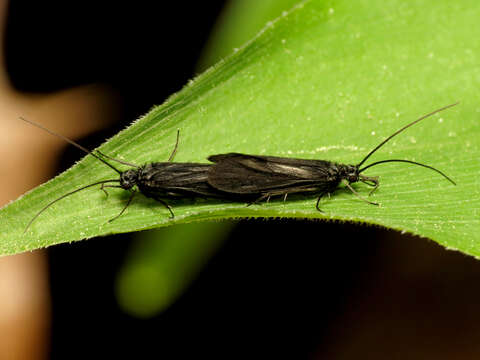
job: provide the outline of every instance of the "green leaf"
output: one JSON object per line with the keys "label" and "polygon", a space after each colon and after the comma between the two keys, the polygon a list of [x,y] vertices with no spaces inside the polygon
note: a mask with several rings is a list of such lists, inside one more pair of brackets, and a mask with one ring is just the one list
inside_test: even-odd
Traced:
{"label": "green leaf", "polygon": [[[182,130],[176,161],[204,161],[208,155],[230,151],[332,160],[344,163],[356,163],[384,138],[405,124],[430,111],[458,100],[461,104],[419,124],[393,140],[372,157],[371,161],[392,158],[410,159],[435,166],[454,178],[459,185],[452,185],[432,171],[405,164],[385,164],[368,170],[365,175],[380,175],[381,186],[372,198],[383,206],[377,207],[366,204],[347,191],[340,190],[321,203],[323,214],[315,211],[315,197],[291,197],[285,204],[280,200],[248,207],[241,203],[204,200],[184,201],[173,204],[176,217],[170,220],[167,210],[153,200],[138,196],[123,216],[111,223],[106,222],[118,214],[129,195],[122,190],[111,190],[109,198],[96,189],[85,190],[57,203],[40,216],[24,236],[23,230],[33,215],[55,197],[91,182],[116,177],[110,169],[89,156],[68,171],[3,209],[0,214],[1,232],[0,253],[8,254],[100,235],[146,229],[178,223],[235,217],[298,217],[348,220],[377,224],[431,238],[448,247],[461,250],[472,255],[480,256],[478,209],[480,185],[477,179],[479,150],[478,99],[480,45],[475,40],[480,34],[477,24],[480,13],[480,5],[473,1],[452,2],[448,1],[307,1],[267,26],[261,34],[225,61],[200,76],[171,98],[101,147],[102,152],[139,164],[151,161],[165,161],[172,149],[177,128]],[[365,184],[356,184],[356,190],[365,195],[369,189]]]}
{"label": "green leaf", "polygon": [[119,304],[126,312],[138,317],[151,317],[164,310],[174,302],[196,276],[196,275],[228,234],[231,228],[229,222],[202,222],[204,223],[186,224],[173,227],[164,228],[162,232],[154,231],[140,233],[132,244],[131,250],[124,265],[118,275],[116,283],[116,293]]}
{"label": "green leaf", "polygon": [[213,30],[199,63],[198,68],[205,69],[209,67],[220,59],[229,55],[232,50],[239,47],[248,40],[257,34],[259,30],[263,28],[267,22],[276,18],[300,2],[299,0],[230,0],[227,4]]}

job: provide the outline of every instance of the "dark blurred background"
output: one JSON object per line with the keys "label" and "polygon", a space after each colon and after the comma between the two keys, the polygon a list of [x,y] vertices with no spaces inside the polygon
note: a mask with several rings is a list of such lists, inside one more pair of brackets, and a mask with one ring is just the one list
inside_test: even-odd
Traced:
{"label": "dark blurred background", "polygon": [[[167,311],[150,318],[137,318],[122,311],[115,296],[114,282],[132,241],[129,234],[55,246],[48,249],[49,286],[51,291],[51,321],[46,358],[56,359],[89,358],[121,358],[129,354],[137,359],[156,358],[178,359],[192,356],[214,358],[277,358],[301,359],[326,358],[346,359],[415,358],[477,358],[480,353],[478,342],[480,313],[478,309],[480,294],[475,285],[480,278],[480,266],[474,259],[443,249],[431,241],[377,228],[333,222],[280,220],[246,220],[238,223],[192,284]],[[127,4],[92,1],[74,2],[31,2],[18,0],[11,3],[8,11],[5,47],[7,71],[14,88],[23,93],[42,95],[92,83],[102,83],[115,99],[115,116],[108,126],[90,136],[77,139],[85,146],[93,148],[178,90],[194,76],[196,63],[226,1],[190,2],[136,2]],[[57,173],[84,155],[68,147],[58,159]]]}

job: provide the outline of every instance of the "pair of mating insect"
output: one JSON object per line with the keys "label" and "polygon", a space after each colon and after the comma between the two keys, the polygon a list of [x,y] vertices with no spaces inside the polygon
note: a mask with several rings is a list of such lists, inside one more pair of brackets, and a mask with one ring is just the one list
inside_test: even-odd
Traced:
{"label": "pair of mating insect", "polygon": [[[358,197],[369,204],[378,205],[377,203],[367,200],[355,191],[351,184],[359,181],[373,187],[370,194],[379,187],[378,177],[365,176],[361,173],[370,167],[389,162],[401,162],[416,165],[430,169],[438,173],[455,185],[455,182],[442,172],[434,167],[413,161],[400,159],[389,159],[374,162],[362,167],[368,158],[392,138],[418,122],[457,104],[455,103],[436,110],[406,125],[388,137],[367,154],[357,165],[346,165],[328,161],[252,155],[233,153],[214,155],[207,158],[214,164],[188,163],[178,163],[172,162],[177,150],[179,137],[178,131],[176,144],[167,162],[155,162],[140,166],[113,158],[98,151],[92,152],[71,140],[27,119],[21,119],[50,133],[61,138],[102,162],[119,174],[119,178],[99,181],[84,186],[67,193],[55,199],[42,208],[27,224],[25,232],[39,215],[57,202],[73,194],[98,184],[107,195],[105,188],[119,188],[131,191],[131,195],[123,209],[113,220],[121,216],[130,204],[137,190],[144,195],[154,199],[164,205],[174,218],[173,210],[165,200],[201,197],[247,201],[251,204],[270,199],[270,197],[282,195],[286,201],[288,193],[317,194],[316,208],[320,211],[319,204],[321,198],[334,192],[341,183]],[[129,170],[121,171],[106,160],[130,166]]]}

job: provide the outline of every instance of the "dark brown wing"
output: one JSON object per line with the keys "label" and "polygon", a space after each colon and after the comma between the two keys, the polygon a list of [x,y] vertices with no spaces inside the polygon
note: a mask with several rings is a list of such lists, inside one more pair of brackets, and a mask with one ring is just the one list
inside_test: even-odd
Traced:
{"label": "dark brown wing", "polygon": [[218,197],[219,192],[210,186],[207,181],[209,164],[185,163],[160,162],[148,164],[142,169],[137,186],[144,195],[151,197],[173,197],[177,198],[202,196],[209,197]]}
{"label": "dark brown wing", "polygon": [[208,160],[214,162],[208,172],[208,181],[215,189],[234,194],[263,194],[268,193],[274,195],[297,192],[321,192],[333,190],[338,184],[339,180],[332,176],[332,163],[328,161],[301,159],[267,156],[248,155],[236,153],[209,156]]}

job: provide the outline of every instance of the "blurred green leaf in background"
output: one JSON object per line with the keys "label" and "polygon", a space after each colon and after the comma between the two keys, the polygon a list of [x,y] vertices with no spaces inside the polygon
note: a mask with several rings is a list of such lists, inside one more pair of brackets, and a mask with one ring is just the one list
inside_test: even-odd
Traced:
{"label": "blurred green leaf in background", "polygon": [[231,224],[226,222],[222,223],[203,222],[205,223],[184,224],[159,230],[154,230],[137,234],[124,265],[119,273],[116,288],[117,298],[121,307],[127,312],[137,317],[149,317],[157,314],[171,305],[190,283],[222,241],[228,234]]}

